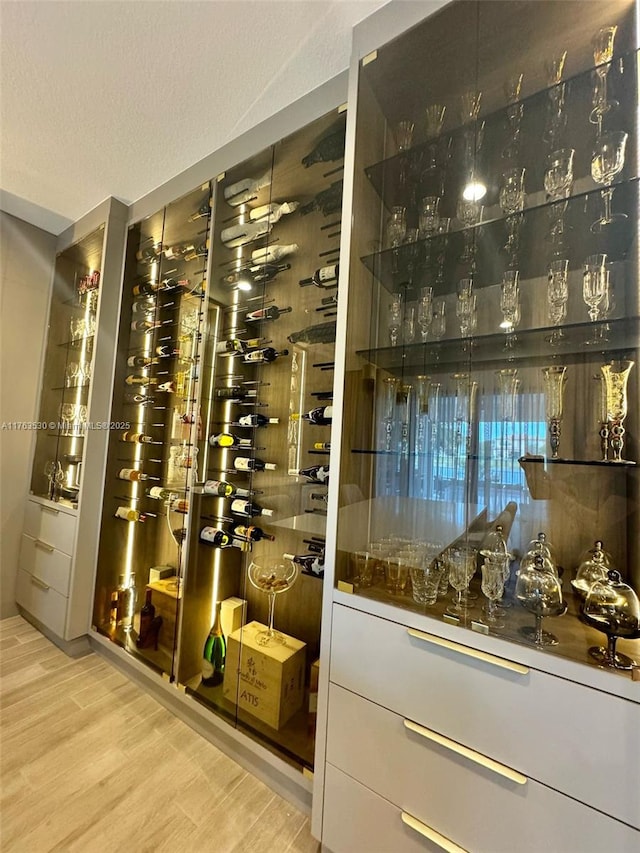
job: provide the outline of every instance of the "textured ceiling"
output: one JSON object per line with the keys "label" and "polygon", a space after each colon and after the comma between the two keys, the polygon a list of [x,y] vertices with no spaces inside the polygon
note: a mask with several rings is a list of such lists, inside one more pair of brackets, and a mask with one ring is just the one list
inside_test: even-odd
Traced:
{"label": "textured ceiling", "polygon": [[0,0],[0,169],[1,207],[56,234],[111,194],[130,203],[349,66],[351,27],[388,0],[106,0]]}

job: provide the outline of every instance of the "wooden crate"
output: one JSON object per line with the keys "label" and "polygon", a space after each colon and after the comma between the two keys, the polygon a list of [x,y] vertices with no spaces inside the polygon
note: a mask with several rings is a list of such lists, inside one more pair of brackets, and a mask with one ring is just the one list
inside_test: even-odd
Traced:
{"label": "wooden crate", "polygon": [[306,644],[292,637],[282,635],[287,643],[270,646],[262,646],[257,643],[256,636],[260,631],[266,630],[266,626],[254,621],[228,635],[223,690],[224,697],[271,727],[279,729],[302,707],[304,695]]}
{"label": "wooden crate", "polygon": [[152,590],[152,603],[155,608],[155,615],[162,617],[163,623],[159,633],[158,642],[159,647],[170,654],[173,654],[174,637],[176,629],[176,620],[178,604],[178,590],[169,588],[175,583],[175,577],[169,578],[148,583],[146,588]]}

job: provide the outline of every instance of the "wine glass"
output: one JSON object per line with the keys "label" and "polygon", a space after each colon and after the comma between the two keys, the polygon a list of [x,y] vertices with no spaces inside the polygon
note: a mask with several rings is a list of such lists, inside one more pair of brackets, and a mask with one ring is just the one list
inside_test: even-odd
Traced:
{"label": "wine glass", "polygon": [[615,650],[618,637],[636,639],[640,637],[640,603],[636,594],[632,588],[623,582],[620,573],[610,569],[605,580],[597,581],[591,586],[584,605],[583,620],[592,627],[606,634],[608,639],[607,647],[590,647],[589,654],[602,665],[623,670],[631,670],[637,663],[627,656]]}
{"label": "wine glass", "polygon": [[480,110],[482,95],[482,91],[467,91],[461,95],[459,100],[460,118],[462,124],[473,122],[477,120]]}
{"label": "wine glass", "polygon": [[383,382],[383,387],[382,416],[385,440],[383,449],[387,452],[391,451],[393,442],[392,442],[396,412],[396,406],[398,393],[399,381],[396,377],[386,377]]}
{"label": "wine glass", "polygon": [[388,246],[391,248],[396,249],[400,247],[404,241],[407,229],[406,222],[406,208],[402,206],[396,206],[392,208],[392,213],[386,227],[386,234]]}
{"label": "wine glass", "polygon": [[[519,283],[519,270],[509,270],[504,273],[501,288],[500,306],[503,316],[503,320],[500,326],[510,336],[519,322],[520,318]],[[512,342],[514,338],[510,337],[508,343]]]}
{"label": "wine glass", "polygon": [[484,610],[487,623],[494,629],[503,628],[505,623],[500,620],[497,603],[503,595],[505,583],[503,561],[499,559],[495,559],[491,557],[487,557],[483,562],[481,568],[482,577],[481,590],[488,600],[487,606]]}
{"label": "wine glass", "polygon": [[78,382],[79,367],[78,363],[74,362],[70,362],[67,366],[65,372],[65,384],[67,388],[73,387],[77,386]]}
{"label": "wine glass", "polygon": [[388,333],[391,346],[397,346],[399,339],[399,335],[402,323],[403,296],[402,292],[396,292],[391,294],[392,299],[388,309]]}
{"label": "wine glass", "polygon": [[444,336],[446,329],[446,303],[444,299],[435,300],[433,304],[433,309],[431,327],[431,333],[436,340],[440,340]]}
{"label": "wine glass", "polygon": [[514,420],[516,407],[516,391],[518,384],[518,368],[505,368],[495,371],[495,375],[498,393],[498,417],[503,421],[510,422]]}
{"label": "wine glass", "polygon": [[624,461],[621,457],[625,430],[623,424],[627,415],[628,403],[627,386],[629,375],[635,362],[630,360],[624,360],[617,363],[613,362],[601,366],[601,371],[605,387],[605,395],[608,438],[608,445],[613,452],[612,462],[620,462]]}
{"label": "wine glass", "polygon": [[267,646],[286,643],[286,638],[273,629],[276,596],[288,590],[294,583],[298,575],[298,565],[294,562],[269,564],[263,567],[252,560],[248,570],[249,579],[254,587],[269,596],[269,625],[267,630],[259,632],[256,636],[256,642],[262,646]]}
{"label": "wine glass", "polygon": [[603,133],[597,142],[591,162],[591,176],[595,182],[604,186],[601,194],[604,204],[604,212],[602,217],[591,225],[591,231],[598,231],[612,223],[627,219],[627,215],[622,213],[613,214],[611,210],[613,191],[612,183],[614,179],[624,168],[626,144],[628,139],[628,133],[621,131]]}
{"label": "wine glass", "polygon": [[507,214],[507,229],[508,233],[507,240],[503,248],[507,252],[513,256],[518,252],[518,233],[521,215],[525,205],[526,195],[524,182],[525,178],[525,168],[514,168],[503,173],[503,181],[499,195],[499,203],[503,213]]}
{"label": "wine glass", "polygon": [[550,437],[550,443],[552,451],[552,459],[559,459],[558,453],[561,431],[561,424],[563,416],[563,401],[567,367],[563,366],[551,366],[542,369],[545,388],[545,407]]}
{"label": "wine glass", "polygon": [[[549,322],[558,328],[566,317],[568,297],[568,268],[569,262],[566,258],[553,261],[549,264],[547,278],[547,305]],[[562,331],[555,329],[549,340],[553,344],[557,344],[562,336]]]}
{"label": "wine glass", "polygon": [[464,594],[467,589],[476,569],[477,555],[477,549],[464,545],[449,547],[446,556],[449,572],[449,582],[456,592],[453,603],[447,608],[448,612],[461,616],[466,617],[468,610],[468,601]]}
{"label": "wine glass", "polygon": [[544,563],[542,555],[536,555],[534,563],[526,568],[521,567],[519,571],[515,594],[518,601],[523,608],[535,615],[535,626],[525,626],[519,629],[520,634],[537,646],[558,645],[558,640],[552,633],[542,630],[542,618],[546,616],[557,616],[562,615],[566,612],[567,606],[563,600],[560,582],[557,576],[544,568]]}
{"label": "wine glass", "polygon": [[614,100],[609,100],[607,94],[607,79],[613,54],[617,26],[608,26],[600,29],[592,39],[594,63],[596,67],[595,71],[598,83],[594,96],[594,108],[590,116],[590,121],[598,126],[600,132],[603,116],[611,109],[618,106],[618,102]]}
{"label": "wine glass", "polygon": [[544,177],[544,184],[545,190],[551,200],[556,201],[565,198],[570,194],[573,182],[573,164],[575,153],[575,149],[571,148],[565,148],[552,152],[549,156],[547,162],[547,167]]}
{"label": "wine glass", "polygon": [[403,120],[398,123],[396,130],[396,142],[399,153],[411,148],[414,129],[414,123],[407,120]]}
{"label": "wine glass", "polygon": [[416,330],[416,306],[413,304],[406,304],[403,320],[403,343],[410,344],[414,342]]}
{"label": "wine glass", "polygon": [[460,332],[462,337],[467,337],[475,330],[477,323],[477,304],[476,295],[473,291],[473,280],[469,278],[459,280],[457,291],[456,314],[458,318],[460,326]]}
{"label": "wine glass", "polygon": [[420,329],[422,342],[426,341],[433,317],[433,288],[429,286],[421,288],[418,304],[417,320]]}
{"label": "wine glass", "polygon": [[460,258],[461,262],[466,262],[472,260],[475,249],[474,241],[475,231],[473,227],[481,222],[483,217],[484,207],[479,201],[462,199],[457,203],[456,214],[457,218],[461,221],[464,227],[463,235],[464,245],[463,253]]}
{"label": "wine glass", "polygon": [[419,231],[421,237],[429,237],[433,235],[437,232],[439,219],[438,216],[438,210],[440,202],[440,197],[434,196],[428,196],[422,199],[421,208],[419,216]]}
{"label": "wine glass", "polygon": [[566,117],[564,112],[565,98],[565,85],[562,81],[567,54],[566,50],[559,55],[545,61],[546,82],[549,89],[549,114],[544,137],[544,141],[554,146],[560,135],[566,123]]}
{"label": "wine glass", "polygon": [[[589,310],[590,321],[595,323],[599,318],[601,308],[605,302],[609,289],[609,272],[606,266],[607,254],[596,254],[587,257],[584,265],[583,278],[583,298]],[[585,343],[591,344],[598,344],[603,340],[601,328],[599,334],[595,334],[593,338]]]}
{"label": "wine glass", "polygon": [[432,139],[440,135],[443,125],[446,110],[445,106],[438,104],[432,104],[427,107],[425,111],[426,139]]}

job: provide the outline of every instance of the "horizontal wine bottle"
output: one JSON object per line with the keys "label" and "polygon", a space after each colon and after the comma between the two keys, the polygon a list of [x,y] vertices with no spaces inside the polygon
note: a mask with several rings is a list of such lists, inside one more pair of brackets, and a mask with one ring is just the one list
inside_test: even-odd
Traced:
{"label": "horizontal wine bottle", "polygon": [[230,386],[232,387],[218,388],[215,389],[215,395],[217,399],[234,400],[243,400],[249,398],[255,398],[258,392],[254,389],[247,389],[241,386]]}
{"label": "horizontal wine bottle", "polygon": [[140,375],[130,374],[125,379],[125,383],[130,386],[135,385],[146,386],[151,385],[155,385],[159,382],[157,378]]}
{"label": "horizontal wine bottle", "polygon": [[304,477],[311,482],[323,484],[327,483],[329,479],[329,465],[315,465],[307,468],[299,469],[289,469],[288,473],[292,476],[300,476]]}
{"label": "horizontal wine bottle", "polygon": [[147,405],[152,405],[155,401],[154,397],[150,397],[143,394],[133,393],[126,393],[124,396],[124,402],[128,404]]}
{"label": "horizontal wine bottle", "polygon": [[274,224],[271,220],[265,219],[255,222],[237,223],[222,230],[220,237],[222,243],[231,248],[235,248],[243,246],[270,234]]}
{"label": "horizontal wine bottle", "polygon": [[345,149],[346,122],[341,122],[339,128],[332,130],[323,137],[318,142],[309,154],[304,157],[301,162],[307,168],[316,163],[321,162],[331,162],[340,159],[344,157]]}
{"label": "horizontal wine bottle", "polygon": [[132,507],[118,506],[115,512],[115,516],[116,518],[130,522],[143,522],[147,519],[145,515]]}
{"label": "horizontal wine bottle", "polygon": [[249,219],[253,222],[268,220],[273,224],[277,223],[281,219],[283,215],[290,214],[296,211],[299,206],[299,202],[286,202],[281,204],[275,203],[269,203],[252,209],[249,213]]}
{"label": "horizontal wine bottle", "polygon": [[336,339],[336,320],[329,322],[313,325],[296,332],[291,333],[287,339],[292,343],[305,343],[309,344],[324,343],[333,343]]}
{"label": "horizontal wine bottle", "polygon": [[319,406],[321,407],[316,407],[308,412],[302,414],[298,413],[291,414],[291,420],[302,419],[316,425],[330,425],[332,422],[332,406]]}
{"label": "horizontal wine bottle", "polygon": [[272,424],[279,424],[279,418],[268,418],[261,414],[258,413],[241,416],[238,420],[238,425],[245,427],[263,427]]}
{"label": "horizontal wine bottle", "polygon": [[228,340],[218,342],[215,347],[216,354],[243,354],[252,349],[258,348],[263,339],[262,338],[244,339],[246,340],[233,338]]}
{"label": "horizontal wine bottle", "polygon": [[204,527],[200,532],[199,537],[201,541],[206,543],[215,547],[225,547],[231,545],[231,536],[221,529],[210,527]]}
{"label": "horizontal wine bottle", "polygon": [[253,200],[261,189],[265,188],[271,184],[271,174],[270,172],[258,178],[246,178],[236,182],[224,188],[223,195],[228,204],[232,206],[238,206]]}
{"label": "horizontal wine bottle", "polygon": [[131,308],[132,314],[149,314],[154,313],[157,307],[155,303],[149,300],[140,300],[138,301],[134,301]]}
{"label": "horizontal wine bottle", "polygon": [[291,244],[281,245],[276,243],[262,248],[253,250],[251,256],[251,260],[252,264],[275,264],[283,258],[298,251],[299,247],[296,243]]}
{"label": "horizontal wine bottle", "polygon": [[118,479],[135,482],[140,481],[147,480],[150,476],[137,469],[123,468],[119,470],[117,475]]}
{"label": "horizontal wine bottle", "polygon": [[158,363],[157,359],[150,357],[138,355],[133,355],[127,358],[127,366],[132,367],[144,367]]}
{"label": "horizontal wine bottle", "polygon": [[166,488],[158,486],[150,488],[146,490],[146,495],[151,498],[157,500],[169,500],[176,496],[176,492]]}
{"label": "horizontal wine bottle", "polygon": [[212,447],[216,446],[226,448],[231,447],[246,448],[250,448],[254,442],[249,438],[241,438],[228,433],[222,433],[210,436],[209,443]]}
{"label": "horizontal wine bottle", "polygon": [[248,352],[243,355],[243,361],[246,363],[270,363],[274,361],[278,358],[289,354],[289,351],[285,349],[279,352],[272,347],[267,347],[255,350]]}
{"label": "horizontal wine bottle", "polygon": [[299,281],[301,287],[312,285],[322,288],[334,287],[338,284],[339,268],[339,264],[335,264],[327,265],[317,269],[310,278],[306,278]]}
{"label": "horizontal wine bottle", "polygon": [[257,542],[262,540],[275,541],[275,536],[268,534],[259,527],[251,525],[245,525],[239,524],[232,527],[233,535],[242,540],[250,542]]}
{"label": "horizontal wine bottle", "polygon": [[273,264],[268,264],[263,264],[250,266],[250,271],[253,282],[259,284],[263,284],[274,280],[280,272],[284,272],[292,268],[289,263]]}
{"label": "horizontal wine bottle", "polygon": [[230,509],[233,514],[244,516],[248,518],[258,516],[272,516],[274,511],[270,509],[264,508],[254,503],[247,499],[241,498],[235,498],[231,504]]}
{"label": "horizontal wine bottle", "polygon": [[164,251],[165,257],[169,260],[175,260],[182,259],[188,261],[207,254],[209,246],[209,241],[207,239],[197,244],[192,243],[178,244],[168,247]]}
{"label": "horizontal wine bottle", "polygon": [[122,434],[121,439],[126,442],[133,443],[150,443],[154,440],[151,436],[141,433],[136,433],[131,431],[127,431]]}
{"label": "horizontal wine bottle", "polygon": [[341,210],[342,203],[343,181],[341,180],[331,184],[328,188],[318,193],[311,202],[300,207],[300,211],[301,215],[306,215],[316,210],[322,211],[324,216],[328,216]]}
{"label": "horizontal wine bottle", "polygon": [[255,310],[246,314],[244,318],[245,322],[259,322],[265,320],[276,320],[283,314],[292,312],[292,307],[280,308],[276,306],[270,306],[265,308]]}
{"label": "horizontal wine bottle", "polygon": [[233,464],[235,469],[239,471],[253,471],[276,470],[277,466],[273,463],[268,463],[256,458],[246,457],[235,457]]}
{"label": "horizontal wine bottle", "polygon": [[162,250],[162,245],[160,244],[155,245],[151,244],[140,249],[136,252],[136,259],[140,262],[152,263],[160,257]]}
{"label": "horizontal wine bottle", "polygon": [[134,297],[152,294],[166,290],[171,290],[179,287],[188,288],[192,285],[188,278],[181,279],[167,278],[158,282],[150,281],[142,282],[135,285],[132,289]]}
{"label": "horizontal wine bottle", "polygon": [[176,495],[169,499],[168,504],[168,509],[171,511],[185,514],[189,512],[190,506],[190,502],[188,498],[183,498]]}
{"label": "horizontal wine bottle", "polygon": [[234,484],[225,481],[215,480],[206,480],[202,488],[204,494],[222,497],[250,497],[253,491],[238,487]]}
{"label": "horizontal wine bottle", "polygon": [[313,450],[325,451],[329,451],[331,446],[331,442],[315,442],[313,446]]}
{"label": "horizontal wine bottle", "polygon": [[212,199],[208,198],[202,203],[196,212],[189,216],[187,221],[190,222],[196,221],[201,218],[208,217],[211,209],[212,203]]}
{"label": "horizontal wine bottle", "polygon": [[301,566],[303,572],[314,575],[322,578],[324,574],[324,554],[293,555],[285,553],[283,557]]}
{"label": "horizontal wine bottle", "polygon": [[176,393],[177,387],[175,381],[170,380],[162,383],[158,384],[155,390],[162,392],[171,393]]}

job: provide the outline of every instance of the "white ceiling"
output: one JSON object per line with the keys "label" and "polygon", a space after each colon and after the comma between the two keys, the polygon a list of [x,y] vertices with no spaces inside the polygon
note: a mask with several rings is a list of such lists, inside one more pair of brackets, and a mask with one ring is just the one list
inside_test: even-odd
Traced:
{"label": "white ceiling", "polygon": [[0,0],[0,207],[56,234],[111,195],[130,203],[349,66],[351,27],[389,0]]}

